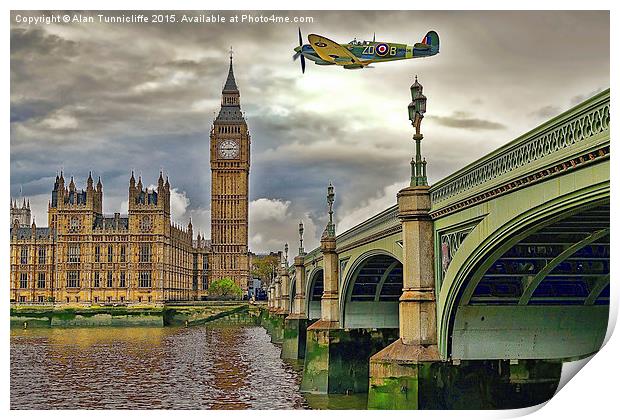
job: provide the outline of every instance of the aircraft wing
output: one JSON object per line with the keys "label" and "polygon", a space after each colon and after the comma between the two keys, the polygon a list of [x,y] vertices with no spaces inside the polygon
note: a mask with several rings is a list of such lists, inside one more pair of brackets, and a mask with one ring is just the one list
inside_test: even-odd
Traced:
{"label": "aircraft wing", "polygon": [[331,40],[322,36],[314,34],[311,34],[307,37],[311,46],[317,54],[323,60],[334,64],[343,65],[357,65],[364,66],[368,65],[372,61],[366,60],[362,61],[350,51],[342,46]]}

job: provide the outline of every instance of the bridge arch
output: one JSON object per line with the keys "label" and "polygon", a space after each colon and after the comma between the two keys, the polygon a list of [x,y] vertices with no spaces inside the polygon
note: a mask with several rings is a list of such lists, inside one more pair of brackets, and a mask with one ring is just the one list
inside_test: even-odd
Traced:
{"label": "bridge arch", "polygon": [[443,356],[459,359],[575,359],[584,357],[599,350],[605,335],[608,315],[609,270],[609,181],[576,189],[565,195],[557,194],[557,185],[547,185],[555,189],[556,197],[550,200],[549,193],[541,194],[538,201],[529,199],[529,208],[512,213],[499,205],[495,208],[488,208],[485,217],[467,236],[447,269],[440,293],[438,312],[440,350]]}
{"label": "bridge arch", "polygon": [[323,277],[323,267],[315,267],[310,273],[308,277],[306,295],[306,303],[305,301],[307,317],[311,320],[321,318],[321,298],[324,290]]}
{"label": "bridge arch", "polygon": [[370,250],[357,257],[350,267],[342,284],[340,296],[340,323],[343,328],[399,328],[399,313],[398,302],[402,293],[403,283],[403,268],[402,263],[396,256],[385,250]]}

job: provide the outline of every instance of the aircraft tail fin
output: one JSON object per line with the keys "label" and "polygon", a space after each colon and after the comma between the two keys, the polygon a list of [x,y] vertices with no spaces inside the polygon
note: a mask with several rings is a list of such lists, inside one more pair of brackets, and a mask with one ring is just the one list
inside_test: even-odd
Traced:
{"label": "aircraft tail fin", "polygon": [[434,31],[429,31],[424,37],[422,40],[422,43],[431,47],[431,51],[434,55],[435,54],[439,52],[440,43],[438,34]]}

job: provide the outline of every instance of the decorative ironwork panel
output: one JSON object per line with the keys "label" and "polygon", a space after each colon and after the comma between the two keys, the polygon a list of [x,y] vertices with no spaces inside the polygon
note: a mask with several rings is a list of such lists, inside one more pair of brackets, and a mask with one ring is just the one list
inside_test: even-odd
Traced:
{"label": "decorative ironwork panel", "polygon": [[433,204],[438,203],[477,186],[485,183],[549,155],[570,147],[573,145],[609,129],[610,115],[609,96],[603,102],[581,114],[574,115],[565,121],[548,127],[530,137],[526,137],[517,142],[510,148],[500,155],[490,157],[486,160],[481,162],[474,168],[470,168],[452,180],[431,190],[431,199]]}
{"label": "decorative ironwork panel", "polygon": [[466,237],[473,229],[476,225],[471,225],[456,231],[448,232],[440,234],[441,269],[441,279],[442,281],[451,262],[458,249]]}

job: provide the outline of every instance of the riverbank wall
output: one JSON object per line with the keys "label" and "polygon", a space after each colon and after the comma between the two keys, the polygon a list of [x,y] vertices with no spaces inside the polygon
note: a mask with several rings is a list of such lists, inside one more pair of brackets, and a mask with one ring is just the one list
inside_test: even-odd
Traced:
{"label": "riverbank wall", "polygon": [[243,311],[247,311],[249,305],[245,302],[231,301],[210,301],[205,302],[174,304],[157,307],[149,306],[123,306],[119,307],[97,306],[82,307],[52,306],[12,306],[10,312],[10,319],[11,327],[29,328],[34,327],[61,327],[116,326],[187,326],[204,324],[211,321]]}

